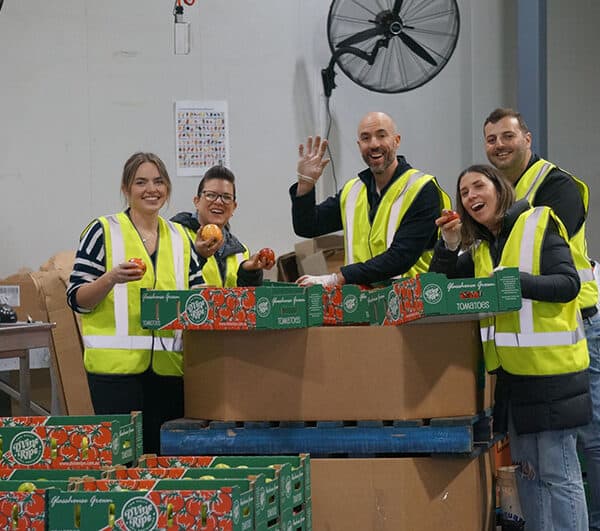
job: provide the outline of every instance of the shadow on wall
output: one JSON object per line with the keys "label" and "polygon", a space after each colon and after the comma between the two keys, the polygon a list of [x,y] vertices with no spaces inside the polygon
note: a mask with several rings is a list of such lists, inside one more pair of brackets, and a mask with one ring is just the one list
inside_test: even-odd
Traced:
{"label": "shadow on wall", "polygon": [[[308,136],[320,135],[328,138],[331,156],[340,153],[341,148],[338,137],[335,117],[328,113],[322,87],[320,85],[320,72],[311,75],[307,71],[305,62],[300,60],[296,62],[294,77],[293,102],[295,117],[297,143],[305,142]],[[338,188],[338,183],[334,177],[334,171],[336,160],[332,159],[331,163],[327,166],[317,186],[317,200],[322,200],[330,195],[335,194]],[[319,87],[311,87],[313,80],[319,78]]]}

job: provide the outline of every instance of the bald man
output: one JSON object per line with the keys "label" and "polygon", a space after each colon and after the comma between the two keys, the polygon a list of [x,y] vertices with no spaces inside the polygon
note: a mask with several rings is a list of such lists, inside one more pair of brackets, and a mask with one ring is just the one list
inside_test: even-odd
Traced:
{"label": "bald man", "polygon": [[329,161],[326,157],[327,139],[309,137],[305,145],[300,145],[297,169],[298,182],[290,188],[294,231],[298,236],[310,238],[344,229],[345,247],[345,265],[336,273],[318,276],[306,275],[297,280],[302,285],[372,284],[400,276],[412,276],[427,271],[438,233],[435,221],[444,209],[450,209],[450,199],[440,187],[434,177],[411,167],[404,157],[397,155],[401,137],[391,117],[381,112],[371,112],[364,116],[358,126],[357,143],[363,159],[368,167],[344,185],[338,193],[316,205],[314,187]]}

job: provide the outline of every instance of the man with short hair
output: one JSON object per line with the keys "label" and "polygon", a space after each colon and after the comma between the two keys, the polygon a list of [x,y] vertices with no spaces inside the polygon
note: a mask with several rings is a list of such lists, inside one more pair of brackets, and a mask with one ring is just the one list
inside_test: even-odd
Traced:
{"label": "man with short hair", "polygon": [[298,182],[290,188],[294,231],[297,235],[308,238],[343,230],[345,241],[345,265],[335,274],[317,276],[305,275],[297,281],[302,285],[321,284],[327,286],[346,284],[371,284],[402,275],[411,276],[427,271],[438,232],[435,222],[443,210],[450,208],[450,201],[434,177],[411,167],[404,157],[396,155],[402,139],[391,117],[381,112],[370,112],[359,122],[357,143],[363,159],[368,167],[344,185],[341,190],[321,203],[316,205],[314,187],[329,160],[325,158],[327,139],[309,137],[305,145],[299,145],[299,159],[297,167]]}
{"label": "man with short hair", "polygon": [[587,244],[585,234],[585,222],[589,206],[589,193],[585,183],[532,152],[531,145],[532,135],[520,113],[510,108],[497,108],[484,121],[484,141],[487,158],[515,188],[517,199],[527,198],[533,206],[550,206],[566,227],[573,253],[573,258],[581,280],[581,289],[578,300],[583,320],[590,358],[589,374],[590,378],[590,389],[593,405],[593,421],[580,432],[579,444],[584,451],[590,497],[589,509],[590,531],[600,531],[600,316],[598,312],[598,288],[593,273],[593,263],[587,256]]}

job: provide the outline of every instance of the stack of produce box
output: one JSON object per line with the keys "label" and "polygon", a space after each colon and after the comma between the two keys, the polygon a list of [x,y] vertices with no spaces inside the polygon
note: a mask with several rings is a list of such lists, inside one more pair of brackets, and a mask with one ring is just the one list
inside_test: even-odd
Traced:
{"label": "stack of produce box", "polygon": [[133,463],[142,453],[142,418],[140,412],[133,412],[129,415],[89,416],[12,417],[0,418],[0,526],[4,529],[47,529],[52,505],[51,493],[66,490],[69,478],[87,475],[99,477],[102,467]]}
{"label": "stack of produce box", "polygon": [[[238,292],[235,297],[222,289],[200,293],[148,291],[142,294],[143,325],[152,328],[184,328],[185,421],[165,424],[161,433],[162,454],[177,455],[287,454],[310,453],[312,466],[311,499],[314,528],[334,531],[351,529],[490,530],[493,526],[492,468],[487,447],[493,442],[489,416],[493,393],[493,383],[483,370],[478,318],[498,312],[517,310],[521,304],[518,272],[507,268],[490,278],[449,280],[440,275],[426,274],[414,279],[402,279],[387,286],[368,291],[353,285],[326,291],[319,286],[303,290],[295,286],[274,285]],[[458,450],[448,442],[454,426],[471,433],[468,447]],[[489,435],[482,440],[474,435],[482,421]],[[235,322],[239,302],[248,306]]]}
{"label": "stack of produce box", "polygon": [[208,531],[305,531],[310,529],[310,488],[309,461],[307,456],[271,459],[251,457],[204,457],[185,462],[142,454],[141,413],[135,412],[130,415],[72,417],[13,417],[0,419],[0,446],[2,450],[0,472],[0,528],[15,530],[117,529],[135,531],[196,529]]}

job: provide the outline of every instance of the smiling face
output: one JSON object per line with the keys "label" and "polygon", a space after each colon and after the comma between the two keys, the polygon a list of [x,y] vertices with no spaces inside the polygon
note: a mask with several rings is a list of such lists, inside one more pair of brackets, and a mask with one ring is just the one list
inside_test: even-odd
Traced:
{"label": "smiling face", "polygon": [[133,177],[130,181],[127,188],[122,190],[131,209],[131,210],[145,215],[150,214],[157,214],[168,199],[169,191],[167,182],[164,177],[160,174],[158,167],[152,162],[143,162],[138,167]]}
{"label": "smiling face", "polygon": [[198,220],[202,226],[211,223],[217,225],[222,229],[229,221],[233,214],[237,206],[235,199],[235,191],[233,183],[223,179],[216,178],[206,180],[200,195],[194,197],[194,202],[198,215]]}
{"label": "smiling face", "polygon": [[499,207],[498,192],[494,184],[486,175],[476,172],[467,172],[461,178],[459,184],[459,191],[461,202],[465,212],[469,215],[477,222],[484,226],[493,233],[497,231],[499,224],[499,218],[498,211]]}
{"label": "smiling face", "polygon": [[484,128],[485,146],[486,154],[490,163],[502,172],[504,176],[514,183],[524,171],[531,156],[531,133],[522,129],[517,118],[513,116],[507,116],[494,123],[488,122]]}
{"label": "smiling face", "polygon": [[358,139],[357,143],[363,159],[377,179],[389,180],[392,176],[397,166],[396,152],[400,144],[401,137],[396,131],[395,125],[390,117],[383,113],[375,112],[366,115],[361,121],[358,128]]}

